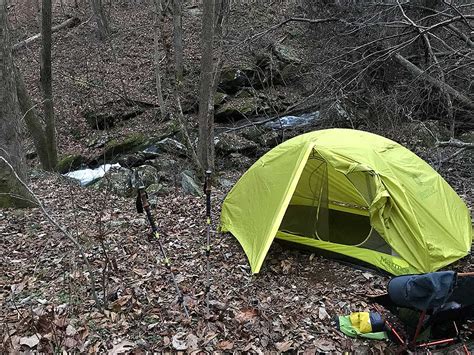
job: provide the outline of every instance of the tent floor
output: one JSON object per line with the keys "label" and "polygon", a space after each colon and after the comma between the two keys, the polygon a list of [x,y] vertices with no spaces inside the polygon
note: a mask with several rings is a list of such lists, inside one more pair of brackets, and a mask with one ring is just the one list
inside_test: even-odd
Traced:
{"label": "tent floor", "polygon": [[369,217],[330,209],[328,210],[326,221],[318,223],[316,222],[317,208],[312,206],[290,205],[287,210],[279,229],[294,235],[299,235],[309,237],[316,237],[315,232],[317,228],[319,238],[323,240],[339,244],[354,245],[362,243],[369,235],[371,228]]}

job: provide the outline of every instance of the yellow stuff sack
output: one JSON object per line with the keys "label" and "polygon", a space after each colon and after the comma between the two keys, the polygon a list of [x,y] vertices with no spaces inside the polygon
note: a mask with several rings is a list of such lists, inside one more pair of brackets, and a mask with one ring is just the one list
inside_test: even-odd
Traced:
{"label": "yellow stuff sack", "polygon": [[352,326],[356,328],[362,333],[371,333],[372,331],[372,327],[370,319],[370,315],[369,312],[355,312],[350,314],[350,319]]}

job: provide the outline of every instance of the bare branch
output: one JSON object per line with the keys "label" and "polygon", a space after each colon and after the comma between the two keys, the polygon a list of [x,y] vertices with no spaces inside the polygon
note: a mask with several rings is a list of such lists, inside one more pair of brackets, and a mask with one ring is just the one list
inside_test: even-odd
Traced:
{"label": "bare branch", "polygon": [[438,147],[452,147],[470,149],[474,149],[474,143],[470,143],[461,141],[460,140],[450,139],[452,140],[439,142],[437,144]]}

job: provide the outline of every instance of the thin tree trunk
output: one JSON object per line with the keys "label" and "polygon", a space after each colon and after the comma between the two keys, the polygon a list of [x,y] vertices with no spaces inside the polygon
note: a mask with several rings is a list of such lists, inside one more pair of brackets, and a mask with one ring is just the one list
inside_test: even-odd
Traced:
{"label": "thin tree trunk", "polygon": [[110,30],[108,20],[105,14],[102,3],[102,0],[90,0],[91,5],[94,16],[97,26],[97,33],[100,40],[103,40],[107,38]]}
{"label": "thin tree trunk", "polygon": [[6,0],[0,0],[0,111],[0,156],[4,158],[0,162],[0,208],[11,207],[27,207],[33,205],[30,200],[31,197],[28,192],[18,181],[10,166],[15,170],[17,175],[24,178],[26,168],[24,164],[18,131],[19,115],[18,105],[15,87],[14,70],[13,63],[7,18],[7,7]]}
{"label": "thin tree trunk", "polygon": [[215,0],[203,1],[202,28],[202,45],[200,87],[199,108],[199,125],[198,154],[203,170],[213,170],[214,164],[214,121],[210,114],[212,112],[213,100],[211,96],[213,77],[213,51],[214,29]]}
{"label": "thin tree trunk", "polygon": [[166,116],[166,109],[163,97],[163,91],[161,77],[162,79],[162,74],[160,66],[161,59],[160,58],[160,25],[162,22],[162,5],[161,0],[154,0],[155,5],[154,26],[154,53],[155,75],[155,82],[158,99],[159,107],[160,105],[161,119],[164,119]]}
{"label": "thin tree trunk", "polygon": [[173,37],[175,58],[175,62],[176,80],[179,85],[183,80],[184,65],[183,60],[183,44],[182,19],[182,0],[173,0]]}
{"label": "thin tree trunk", "polygon": [[52,65],[51,56],[52,34],[52,28],[51,24],[52,16],[52,5],[51,0],[43,0],[42,7],[42,24],[41,29],[42,37],[41,66],[40,79],[43,96],[43,106],[45,125],[45,132],[49,162],[49,170],[54,170],[57,164],[57,154],[56,131],[54,112],[52,89]]}

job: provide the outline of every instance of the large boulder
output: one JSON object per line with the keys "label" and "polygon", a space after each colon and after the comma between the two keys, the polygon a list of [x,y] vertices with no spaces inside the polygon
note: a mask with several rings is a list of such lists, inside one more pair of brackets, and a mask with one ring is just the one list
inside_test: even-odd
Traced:
{"label": "large boulder", "polygon": [[147,141],[146,137],[140,134],[133,134],[126,137],[122,140],[111,140],[106,144],[105,149],[103,153],[100,157],[108,160],[120,154],[127,153],[135,152],[139,150]]}
{"label": "large boulder", "polygon": [[121,100],[119,101],[113,101],[107,102],[97,107],[89,108],[83,111],[83,115],[90,128],[102,130],[113,127],[118,121],[122,121],[130,119],[139,115],[146,111],[151,106],[138,102]]}
{"label": "large boulder", "polygon": [[244,87],[254,86],[253,85],[257,76],[256,70],[251,68],[224,68],[221,72],[220,77],[220,81],[218,85],[218,91],[231,95],[236,93]]}
{"label": "large boulder", "polygon": [[87,162],[87,158],[79,154],[69,154],[64,156],[59,159],[56,167],[56,171],[62,174],[64,174],[70,171],[75,170],[79,168]]}
{"label": "large boulder", "polygon": [[[121,167],[119,168],[112,168],[97,182],[92,185],[93,188],[100,189],[107,189],[114,194],[124,197],[133,197],[136,192],[136,186],[132,185],[135,180],[131,170]],[[153,166],[144,165],[136,168],[146,189],[153,184],[159,184],[159,177],[158,172]]]}
{"label": "large boulder", "polygon": [[195,179],[196,179],[195,175],[192,171],[188,170],[186,170],[181,173],[181,185],[184,192],[191,195],[197,196],[201,196],[204,194],[200,185],[196,183]]}
{"label": "large boulder", "polygon": [[273,44],[272,51],[277,58],[281,61],[290,64],[300,65],[302,62],[301,58],[298,55],[297,51],[293,48],[289,46],[281,44],[281,43]]}
{"label": "large boulder", "polygon": [[124,197],[131,197],[135,194],[135,190],[131,183],[131,170],[121,167],[117,169],[111,169],[104,175],[102,179],[92,185],[93,188],[102,190],[106,189],[112,193]]}
{"label": "large boulder", "polygon": [[228,133],[224,133],[218,136],[218,140],[215,147],[217,152],[223,155],[228,155],[232,153],[240,153],[248,155],[254,155],[258,148],[258,144],[243,137],[235,134]]}
{"label": "large boulder", "polygon": [[229,122],[233,122],[248,118],[252,118],[258,115],[264,114],[266,110],[266,107],[262,105],[261,99],[257,97],[244,97],[242,98],[236,98],[228,101],[221,106],[216,110],[214,115],[216,122],[226,123]]}

